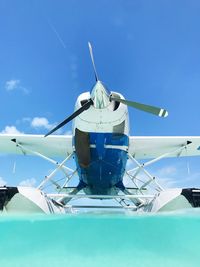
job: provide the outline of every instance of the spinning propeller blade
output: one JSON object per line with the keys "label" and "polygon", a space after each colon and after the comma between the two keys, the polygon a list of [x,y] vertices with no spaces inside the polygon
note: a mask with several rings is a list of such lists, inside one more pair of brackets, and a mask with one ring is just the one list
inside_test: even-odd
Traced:
{"label": "spinning propeller blade", "polygon": [[167,110],[161,108],[148,105],[142,104],[140,103],[127,100],[121,99],[118,97],[112,95],[111,94],[110,99],[116,101],[116,102],[120,102],[126,105],[143,111],[149,113],[156,115],[160,117],[167,117],[168,115],[168,114]]}
{"label": "spinning propeller blade", "polygon": [[[71,115],[68,117],[54,128],[50,131],[43,137],[46,137],[48,136],[65,125],[79,115],[84,111],[88,109],[93,103],[92,99],[89,99],[82,107],[77,110]],[[92,62],[93,67],[96,81],[99,81],[96,69],[93,53],[91,44],[89,41],[88,43],[90,55]]]}
{"label": "spinning propeller blade", "polygon": [[44,137],[46,137],[62,127],[72,120],[86,110],[93,104],[93,102],[90,98],[84,105],[73,113],[73,114],[68,117],[54,128],[45,135]]}
{"label": "spinning propeller blade", "polygon": [[95,64],[93,53],[92,47],[90,42],[88,42],[89,49],[90,53],[90,56],[92,61],[95,77],[96,81],[100,80],[98,78],[98,77]]}

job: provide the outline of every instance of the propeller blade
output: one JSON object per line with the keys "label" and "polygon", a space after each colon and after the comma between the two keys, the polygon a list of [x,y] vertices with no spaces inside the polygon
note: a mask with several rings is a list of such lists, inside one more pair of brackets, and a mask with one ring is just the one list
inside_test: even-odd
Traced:
{"label": "propeller blade", "polygon": [[46,137],[54,132],[65,125],[79,115],[90,107],[93,103],[93,102],[91,99],[87,101],[82,107],[77,110],[71,115],[68,117],[54,128],[43,137]]}
{"label": "propeller blade", "polygon": [[142,104],[140,103],[127,100],[121,99],[119,97],[113,96],[111,95],[110,99],[115,101],[120,102],[126,105],[143,111],[146,112],[156,115],[160,117],[167,117],[168,115],[168,114],[167,110],[161,108],[148,105]]}
{"label": "propeller blade", "polygon": [[96,81],[100,80],[98,78],[98,77],[95,64],[93,53],[92,47],[90,42],[88,42],[89,49],[92,62],[95,76]]}

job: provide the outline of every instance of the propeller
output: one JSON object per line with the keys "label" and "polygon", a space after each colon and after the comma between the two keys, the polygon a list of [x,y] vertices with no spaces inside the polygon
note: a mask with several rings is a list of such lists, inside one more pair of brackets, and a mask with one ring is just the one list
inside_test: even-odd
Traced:
{"label": "propeller", "polygon": [[93,103],[94,102],[90,99],[84,104],[83,105],[83,106],[77,110],[71,115],[68,117],[54,128],[45,135],[44,137],[46,137],[62,127],[72,120],[79,115],[84,111],[88,109],[89,109],[89,108]]}
{"label": "propeller", "polygon": [[[101,82],[99,81],[97,73],[93,54],[92,47],[90,42],[88,42],[88,43],[90,54],[91,59],[94,71],[96,81],[95,88],[94,86],[92,93],[91,91],[91,98],[87,100],[88,101],[81,106],[83,107],[81,107],[59,124],[46,134],[45,137],[49,136],[51,134],[62,127],[75,118],[83,112],[88,109],[93,105],[95,108],[95,99],[97,98],[98,101],[102,102],[102,99],[106,100],[105,103],[105,107],[110,104],[109,103],[109,102],[114,101],[122,103],[126,105],[143,111],[149,113],[156,115],[160,117],[166,117],[168,116],[168,112],[164,109],[161,108],[148,105],[123,99],[121,99],[119,95],[115,94],[116,93],[111,94],[107,91]],[[99,93],[96,92],[98,91]]]}
{"label": "propeller", "polygon": [[144,104],[136,102],[123,99],[116,95],[112,95],[111,93],[110,98],[110,100],[114,100],[114,101],[122,103],[126,105],[143,111],[149,113],[156,115],[160,117],[167,117],[168,115],[168,114],[167,110],[157,107]]}
{"label": "propeller", "polygon": [[92,61],[95,77],[96,81],[100,80],[98,78],[98,77],[96,68],[94,59],[92,47],[90,42],[88,42],[89,49],[90,55]]}
{"label": "propeller", "polygon": [[[68,117],[54,128],[45,135],[44,137],[46,137],[48,136],[62,127],[79,115],[86,110],[89,109],[90,106],[93,105],[93,100],[91,99],[89,99],[84,105],[73,113],[73,114]],[[88,41],[89,50],[92,63],[94,71],[96,83],[97,82],[99,81],[95,64],[93,52],[91,43],[89,42]]]}

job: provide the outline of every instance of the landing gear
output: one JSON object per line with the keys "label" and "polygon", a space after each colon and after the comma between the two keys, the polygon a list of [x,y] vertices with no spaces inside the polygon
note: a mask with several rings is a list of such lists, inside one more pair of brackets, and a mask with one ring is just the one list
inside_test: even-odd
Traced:
{"label": "landing gear", "polygon": [[[47,176],[46,176],[36,189],[32,188],[33,191],[36,190],[42,194],[49,208],[53,212],[70,212],[74,209],[88,208],[127,209],[139,212],[154,212],[172,210],[188,207],[200,207],[200,189],[171,189],[165,190],[158,182],[155,176],[151,175],[147,170],[146,167],[155,163],[166,157],[168,157],[172,154],[176,154],[178,156],[189,146],[191,142],[188,142],[175,150],[169,152],[147,162],[141,164],[133,155],[127,154],[130,161],[136,165],[136,167],[125,172],[126,175],[132,183],[133,187],[125,187],[123,183],[120,182],[114,186],[111,195],[87,194],[87,185],[82,182],[80,182],[78,186],[73,188],[68,186],[69,181],[76,175],[77,171],[70,168],[64,165],[72,158],[73,153],[70,154],[60,163],[36,151],[31,150],[24,145],[18,143],[16,139],[11,140],[16,143],[16,145],[24,154],[29,153],[33,154],[50,162],[57,167]],[[71,200],[82,199],[83,198],[101,200],[112,200],[112,205],[93,205],[92,200],[90,205],[71,205]],[[7,188],[5,188],[0,191],[0,209],[2,210],[9,201],[16,193],[18,188],[13,191]],[[45,187],[51,184],[56,192],[57,193],[50,193],[46,194],[44,193]],[[58,171],[62,171],[64,175],[63,179],[59,181],[54,178]],[[142,171],[144,175],[142,179],[138,176]],[[83,188],[86,194],[80,193]]]}

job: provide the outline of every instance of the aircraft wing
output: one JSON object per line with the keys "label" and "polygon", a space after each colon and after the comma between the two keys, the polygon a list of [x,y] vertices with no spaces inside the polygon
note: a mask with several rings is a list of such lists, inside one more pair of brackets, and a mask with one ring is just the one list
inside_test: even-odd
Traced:
{"label": "aircraft wing", "polygon": [[[17,135],[11,134],[0,134],[0,154],[24,154],[22,150],[20,147],[17,147],[17,143],[21,145],[26,149],[38,152],[46,156],[52,157],[50,156],[66,157],[73,152],[72,143],[72,136],[68,135],[52,135],[45,138],[43,135],[33,135],[23,134]],[[27,152],[25,154],[32,154],[28,152]],[[15,142],[11,141],[13,140],[17,142]]]}
{"label": "aircraft wing", "polygon": [[[155,158],[160,156],[166,153],[172,153],[167,157],[188,156],[200,156],[200,136],[180,136],[182,137],[174,136],[147,136],[143,137],[139,136],[129,136],[129,153],[137,159],[146,159]],[[17,143],[30,150],[38,152],[46,156],[53,157],[51,156],[66,157],[73,152],[72,141],[72,136],[68,135],[52,135],[45,138],[43,135],[32,135],[24,134],[20,135],[8,134],[0,134],[0,154],[24,154],[21,148],[16,146]],[[180,150],[189,142],[186,149]],[[11,141],[14,139],[16,142]],[[26,154],[32,154],[27,152]]]}
{"label": "aircraft wing", "polygon": [[[129,153],[137,159],[147,159],[156,158],[166,153],[172,153],[168,155],[166,156],[168,157],[187,156],[200,156],[200,136],[147,136],[143,137],[135,136],[137,137],[130,136],[129,139]],[[186,144],[188,144],[186,150],[185,148],[181,150],[181,148],[185,147]]]}

